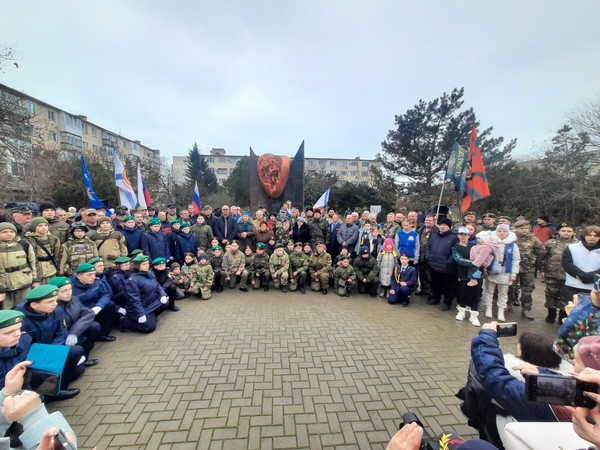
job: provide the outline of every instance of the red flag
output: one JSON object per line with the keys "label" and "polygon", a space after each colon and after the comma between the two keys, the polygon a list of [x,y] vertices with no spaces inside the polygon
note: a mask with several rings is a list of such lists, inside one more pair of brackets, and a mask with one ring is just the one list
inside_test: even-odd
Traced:
{"label": "red flag", "polygon": [[469,151],[466,178],[466,190],[462,204],[462,211],[466,212],[472,204],[476,201],[490,196],[489,187],[481,154],[480,146],[475,125],[473,125],[470,136]]}

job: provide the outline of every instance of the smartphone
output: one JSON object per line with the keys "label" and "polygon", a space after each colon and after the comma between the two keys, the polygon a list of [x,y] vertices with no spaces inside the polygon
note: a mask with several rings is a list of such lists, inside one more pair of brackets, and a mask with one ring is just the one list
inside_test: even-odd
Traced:
{"label": "smartphone", "polygon": [[60,382],[58,374],[38,370],[27,367],[24,379],[23,386],[27,386],[32,390],[41,395],[50,395],[52,396],[57,395],[60,390]]}
{"label": "smartphone", "polygon": [[55,446],[54,445],[54,450],[75,450],[75,449],[71,444],[63,430],[59,429],[56,439],[54,440]]}
{"label": "smartphone", "polygon": [[600,274],[595,274],[594,277],[593,289],[600,292]]}
{"label": "smartphone", "polygon": [[554,375],[546,374],[531,374],[526,377],[526,397],[528,401],[558,405],[575,406],[590,408],[597,406],[595,401],[583,395],[585,391],[596,393],[598,392],[598,385],[594,383],[581,381],[569,376]]}
{"label": "smartphone", "polygon": [[497,326],[497,337],[503,337],[516,336],[517,334],[517,323],[515,322],[507,322],[505,323],[499,323]]}

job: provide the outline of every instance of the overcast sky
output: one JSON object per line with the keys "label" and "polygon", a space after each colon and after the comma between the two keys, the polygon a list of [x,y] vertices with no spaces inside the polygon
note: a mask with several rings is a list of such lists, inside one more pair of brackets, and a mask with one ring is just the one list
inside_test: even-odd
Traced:
{"label": "overcast sky", "polygon": [[515,157],[527,154],[551,137],[570,111],[600,95],[600,1],[505,0],[501,1],[281,1],[154,1],[146,0],[58,1],[22,1],[3,2],[0,20],[0,45],[12,46],[17,54],[19,69],[9,64],[0,75],[0,82],[75,114],[86,114],[91,122],[160,150],[163,156],[184,155],[196,140],[203,153],[214,147],[224,147],[229,154],[247,154],[250,145],[258,153],[294,154],[303,139],[308,157],[374,157],[394,122],[394,115],[403,113],[421,99],[429,101],[456,87],[465,87],[465,105],[473,107],[483,127],[494,126],[494,135],[519,139]]}

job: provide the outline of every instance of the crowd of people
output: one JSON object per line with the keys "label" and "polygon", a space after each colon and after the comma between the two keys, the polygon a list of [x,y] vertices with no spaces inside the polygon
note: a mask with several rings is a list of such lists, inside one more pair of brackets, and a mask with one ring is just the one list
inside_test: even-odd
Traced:
{"label": "crowd of people", "polygon": [[[214,211],[207,205],[197,215],[192,204],[180,210],[173,204],[162,210],[151,205],[131,210],[122,205],[110,211],[103,208],[64,209],[47,202],[39,205],[37,217],[28,206],[14,206],[0,222],[0,302],[5,314],[14,314],[0,328],[27,332],[14,345],[0,345],[0,363],[3,367],[0,384],[17,365],[23,362],[32,343],[59,344],[70,346],[59,393],[53,399],[68,399],[80,393],[68,384],[83,374],[86,368],[100,363],[91,355],[96,342],[114,342],[111,329],[149,333],[156,329],[159,315],[165,311],[178,312],[177,300],[187,298],[206,300],[233,288],[248,293],[255,290],[278,289],[289,295],[305,294],[308,289],[326,295],[331,291],[342,297],[359,295],[386,298],[389,303],[409,307],[412,295],[427,296],[426,303],[448,312],[456,299],[456,320],[468,319],[472,325],[480,327],[479,314],[504,322],[507,309],[520,306],[523,317],[532,320],[532,296],[535,276],[545,281],[546,321],[572,327],[556,343],[563,356],[572,358],[579,323],[569,320],[566,308],[574,293],[583,298],[593,290],[593,276],[600,271],[600,226],[585,226],[577,240],[574,226],[563,221],[553,226],[547,216],[537,217],[534,226],[523,216],[513,218],[486,213],[480,218],[471,210],[456,224],[448,217],[414,211],[389,213],[381,223],[370,210],[347,212],[341,217],[332,209],[308,208],[300,210],[287,201],[276,214],[261,207],[253,213],[226,204]],[[579,310],[587,303],[580,301]]]}

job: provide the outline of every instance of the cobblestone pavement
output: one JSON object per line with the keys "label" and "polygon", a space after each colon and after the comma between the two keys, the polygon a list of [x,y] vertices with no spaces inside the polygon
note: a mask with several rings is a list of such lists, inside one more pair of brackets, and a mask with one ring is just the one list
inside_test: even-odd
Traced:
{"label": "cobblestone pavement", "polygon": [[[115,343],[99,343],[92,355],[102,360],[73,385],[83,390],[77,398],[50,405],[64,413],[78,434],[81,448],[116,449],[259,449],[309,448],[352,449],[383,448],[397,429],[402,412],[415,411],[433,435],[451,429],[466,437],[475,435],[458,408],[459,400],[453,396],[465,382],[471,340],[479,329],[454,319],[456,311],[442,312],[435,307],[425,305],[425,297],[414,296],[409,309],[387,304],[387,300],[355,294],[348,298],[316,293],[283,293],[273,290],[246,293],[228,290],[209,301],[185,300],[177,302],[182,312],[162,314],[157,332],[148,335],[114,332],[118,339]],[[519,321],[520,330],[529,329],[553,336],[558,327],[544,323],[543,285],[539,283],[534,294],[535,321],[524,320],[518,312],[509,312],[506,319]],[[506,338],[501,342],[505,351],[515,352],[516,338]]]}

